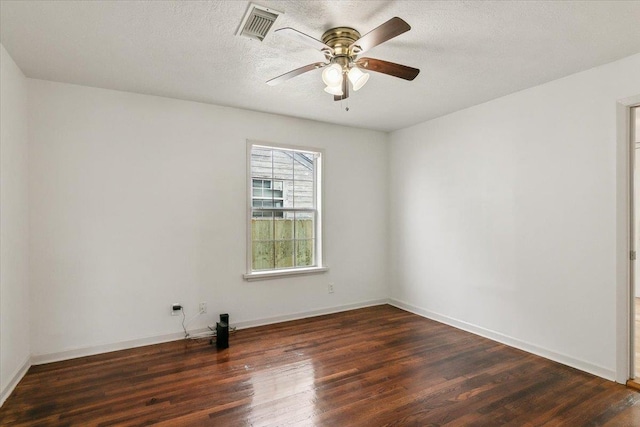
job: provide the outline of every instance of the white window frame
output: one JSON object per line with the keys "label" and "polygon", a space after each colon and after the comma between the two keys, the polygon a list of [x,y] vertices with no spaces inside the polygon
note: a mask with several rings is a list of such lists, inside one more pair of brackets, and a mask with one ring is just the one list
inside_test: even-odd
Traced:
{"label": "white window frame", "polygon": [[[323,243],[323,174],[324,150],[316,148],[288,145],[259,141],[247,140],[246,173],[247,178],[246,195],[247,202],[246,213],[246,272],[243,276],[245,280],[251,281],[301,275],[322,273],[330,270],[324,263],[325,257]],[[259,147],[279,150],[292,150],[314,154],[314,181],[315,209],[314,234],[315,238],[314,255],[315,266],[306,267],[294,267],[283,269],[252,271],[252,201],[253,187],[251,165],[251,155],[253,147]],[[295,211],[295,208],[285,209]]]}

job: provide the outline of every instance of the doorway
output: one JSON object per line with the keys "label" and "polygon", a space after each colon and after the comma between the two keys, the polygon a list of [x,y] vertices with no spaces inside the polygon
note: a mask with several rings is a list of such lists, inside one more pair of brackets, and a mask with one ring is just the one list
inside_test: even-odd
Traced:
{"label": "doorway", "polygon": [[631,114],[630,121],[631,127],[630,131],[633,154],[633,200],[632,215],[633,221],[632,232],[633,242],[632,249],[634,254],[632,259],[637,262],[633,262],[632,289],[631,319],[632,319],[631,329],[632,347],[633,385],[636,389],[640,384],[640,279],[640,268],[638,268],[636,252],[640,246],[640,140],[640,106],[631,107]]}

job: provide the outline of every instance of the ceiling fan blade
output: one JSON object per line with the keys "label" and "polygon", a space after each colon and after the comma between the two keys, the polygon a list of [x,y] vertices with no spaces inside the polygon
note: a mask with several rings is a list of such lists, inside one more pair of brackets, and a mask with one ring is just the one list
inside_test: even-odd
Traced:
{"label": "ceiling fan blade", "polygon": [[372,58],[361,58],[356,61],[357,66],[367,70],[386,74],[407,80],[414,80],[420,71],[419,69],[395,63]]}
{"label": "ceiling fan blade", "polygon": [[294,29],[290,27],[286,27],[274,31],[275,32],[308,45],[316,49],[333,55],[334,51],[332,48],[321,41],[314,38],[306,34]]}
{"label": "ceiling fan blade", "polygon": [[306,72],[314,70],[320,68],[324,67],[329,64],[321,62],[310,64],[288,72],[272,79],[268,80],[266,83],[271,86],[274,86]]}
{"label": "ceiling fan blade", "polygon": [[349,86],[348,81],[346,77],[344,77],[343,80],[342,85],[343,95],[334,95],[334,101],[338,101],[349,98]]}
{"label": "ceiling fan blade", "polygon": [[398,17],[394,17],[363,36],[350,45],[349,49],[353,51],[357,54],[361,53],[370,49],[403,33],[411,29],[411,27],[405,21]]}

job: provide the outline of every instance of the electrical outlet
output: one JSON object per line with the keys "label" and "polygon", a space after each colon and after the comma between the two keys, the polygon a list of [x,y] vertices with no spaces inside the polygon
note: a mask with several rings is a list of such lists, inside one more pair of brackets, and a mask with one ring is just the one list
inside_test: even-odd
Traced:
{"label": "electrical outlet", "polygon": [[181,314],[182,309],[182,305],[178,303],[173,303],[171,306],[171,315],[173,316],[177,316]]}
{"label": "electrical outlet", "polygon": [[199,305],[199,313],[202,314],[207,313],[207,303],[205,302],[201,302]]}
{"label": "electrical outlet", "polygon": [[333,283],[329,283],[328,286],[328,293],[334,293],[334,285]]}

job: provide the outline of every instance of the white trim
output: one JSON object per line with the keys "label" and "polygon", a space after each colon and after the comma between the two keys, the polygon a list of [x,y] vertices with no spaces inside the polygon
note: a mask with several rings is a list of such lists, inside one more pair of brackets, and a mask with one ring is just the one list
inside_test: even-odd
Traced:
{"label": "white trim", "polygon": [[631,294],[632,285],[631,281],[632,267],[629,255],[631,248],[631,214],[630,197],[632,174],[630,170],[631,155],[630,124],[630,110],[632,106],[640,104],[640,95],[618,100],[616,107],[616,247],[615,251],[616,261],[616,362],[615,381],[624,384],[633,374],[631,370],[632,361],[631,334],[632,311],[631,306],[632,301]]}
{"label": "white trim", "polygon": [[[243,274],[243,278],[248,281],[261,280],[296,275],[321,273],[329,270],[325,264],[326,260],[324,252],[323,225],[323,203],[324,193],[322,183],[324,179],[324,164],[325,150],[320,148],[300,146],[246,139],[246,161],[245,165],[246,185],[246,245],[245,249],[246,259],[246,273]],[[308,267],[295,267],[290,269],[259,271],[252,271],[252,240],[251,231],[253,190],[251,168],[251,155],[253,147],[259,147],[269,149],[277,149],[301,152],[314,155],[314,209],[279,208],[276,210],[315,212],[314,229],[315,244],[314,249],[314,266]]]}
{"label": "white trim", "polygon": [[[629,255],[637,250],[635,242],[635,238],[637,231],[635,225],[635,219],[638,214],[635,210],[635,198],[637,189],[635,187],[635,164],[636,160],[635,125],[634,108],[632,107],[627,109],[629,116],[629,140],[628,153],[629,159],[628,163],[629,179],[628,203],[629,209],[629,219],[628,223],[629,227]],[[628,351],[630,355],[629,359],[628,378],[635,378],[635,328],[635,279],[637,272],[637,267],[635,262],[629,261],[628,277],[629,285],[628,307],[629,347]]]}
{"label": "white trim", "polygon": [[[180,332],[139,339],[88,347],[79,348],[60,352],[35,355],[31,356],[31,365],[38,365],[88,356],[150,345],[157,344],[184,339],[184,334]],[[294,313],[280,316],[236,322],[232,322],[232,326],[242,329],[287,321],[300,319],[345,311],[372,306],[387,304],[388,299],[379,299],[344,305],[303,312]],[[208,327],[192,331],[190,331],[190,335],[194,336],[200,333],[209,331]]]}
{"label": "white trim", "polygon": [[[415,314],[504,344],[590,373],[606,379],[613,380],[615,376],[615,371],[534,345],[509,336],[406,303],[399,300],[383,298],[308,311],[266,318],[242,321],[231,324],[239,329],[244,329],[341,312],[362,308],[387,304]],[[2,393],[0,407],[32,365],[37,365],[138,347],[180,340],[184,337],[183,333],[173,333],[164,335],[96,346],[80,348],[61,352],[35,355],[27,359],[22,367]],[[203,332],[210,331],[206,328],[191,332],[193,336]]]}
{"label": "white trim", "polygon": [[2,391],[0,395],[0,407],[4,404],[7,399],[14,390],[17,385],[22,379],[32,365],[31,357],[27,357],[21,366],[17,371],[5,388]]}
{"label": "white trim", "polygon": [[614,380],[616,374],[613,370],[562,354],[509,336],[444,315],[425,309],[420,308],[395,299],[390,299],[389,304],[401,309],[408,311],[421,316],[492,340],[560,363],[601,377],[610,380]]}
{"label": "white trim", "polygon": [[328,272],[330,268],[326,267],[310,267],[308,268],[299,268],[283,270],[277,270],[255,271],[251,273],[243,274],[243,278],[249,281],[272,279],[290,276],[313,274]]}
{"label": "white trim", "polygon": [[324,212],[323,208],[324,204],[324,187],[323,185],[325,173],[325,168],[324,164],[325,160],[325,155],[324,150],[319,150],[320,156],[314,157],[314,161],[316,173],[314,180],[315,206],[316,211],[315,226],[315,245],[316,243],[314,259],[317,267],[326,267],[325,249],[323,240],[324,226]]}
{"label": "white trim", "polygon": [[294,320],[296,320],[324,315],[347,311],[357,309],[374,306],[389,304],[389,300],[385,298],[386,299],[378,299],[332,307],[329,307],[316,310],[295,313],[267,318],[244,321],[236,322],[238,323],[231,322],[233,326],[242,329],[273,324]]}
{"label": "white trim", "polygon": [[[38,365],[72,359],[82,357],[122,350],[179,340],[184,338],[184,332],[167,334],[119,342],[86,347],[77,348],[59,352],[39,354],[32,355],[31,359],[32,365]],[[207,328],[201,328],[201,329],[190,331],[190,335],[195,335],[210,330]]]}

